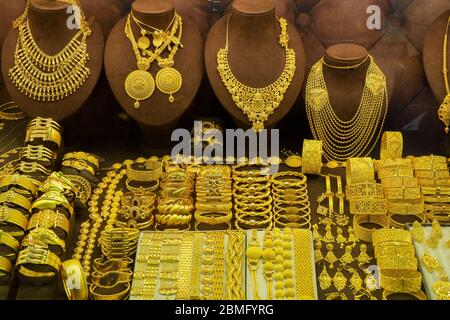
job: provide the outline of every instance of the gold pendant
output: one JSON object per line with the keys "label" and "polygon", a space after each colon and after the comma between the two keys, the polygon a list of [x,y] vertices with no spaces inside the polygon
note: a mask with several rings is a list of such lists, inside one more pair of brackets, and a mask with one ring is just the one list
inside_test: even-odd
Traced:
{"label": "gold pendant", "polygon": [[427,253],[424,254],[422,258],[422,261],[427,270],[431,273],[433,273],[433,272],[441,269],[441,267],[438,260],[427,252]]}
{"label": "gold pendant", "polygon": [[450,299],[450,282],[448,281],[448,277],[445,275],[443,275],[441,280],[435,282],[432,286],[434,292],[437,300],[444,300],[449,301]]}
{"label": "gold pendant", "polygon": [[138,46],[141,50],[145,50],[149,48],[150,46],[150,42],[149,38],[148,38],[144,35],[138,39]]}
{"label": "gold pendant", "polygon": [[139,70],[146,71],[150,68],[150,63],[148,59],[146,58],[140,58],[139,60],[138,58],[137,65]]}
{"label": "gold pendant", "polygon": [[162,31],[155,31],[153,35],[153,44],[155,48],[158,48],[164,43],[165,39],[168,36]]}
{"label": "gold pendant", "polygon": [[440,106],[438,112],[439,118],[445,125],[445,131],[448,135],[449,131],[450,119],[450,94],[448,94],[441,105]]}
{"label": "gold pendant", "polygon": [[152,76],[149,72],[141,70],[135,70],[127,76],[125,83],[125,89],[127,93],[132,99],[136,100],[134,105],[135,109],[140,109],[140,103],[139,101],[148,99],[153,93],[155,88],[155,82]]}
{"label": "gold pendant", "polygon": [[176,69],[172,68],[164,68],[157,73],[156,80],[156,85],[159,90],[163,93],[170,95],[169,100],[172,104],[174,101],[173,94],[179,91],[182,85],[182,77],[180,73]]}

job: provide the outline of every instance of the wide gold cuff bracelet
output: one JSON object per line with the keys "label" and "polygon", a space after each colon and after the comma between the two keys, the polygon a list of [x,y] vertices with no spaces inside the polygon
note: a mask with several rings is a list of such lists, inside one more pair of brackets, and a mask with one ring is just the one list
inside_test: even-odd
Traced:
{"label": "wide gold cuff bracelet", "polygon": [[373,245],[374,247],[380,245],[381,243],[388,242],[397,242],[409,244],[412,244],[412,237],[410,232],[405,230],[398,229],[394,229],[384,228],[386,229],[377,230],[377,231],[373,233]]}
{"label": "wide gold cuff bracelet", "polygon": [[72,259],[66,261],[61,264],[61,276],[64,287],[68,300],[86,300],[89,298],[89,294],[87,282],[81,263],[77,259]]}
{"label": "wide gold cuff bracelet", "polygon": [[9,260],[14,261],[18,252],[20,248],[20,242],[16,239],[10,235],[1,230],[0,231],[0,256],[2,256],[9,259]]}
{"label": "wide gold cuff bracelet", "polygon": [[322,141],[318,140],[309,140],[305,139],[303,142],[302,155],[302,174],[312,174],[319,175],[321,174],[322,164],[323,149]]}
{"label": "wide gold cuff bracelet", "polygon": [[2,205],[0,207],[0,230],[2,230],[19,240],[24,236],[28,223],[26,216],[21,212],[15,209]]}
{"label": "wide gold cuff bracelet", "polygon": [[421,198],[421,192],[420,187],[387,187],[383,188],[385,196],[387,200],[417,200]]}
{"label": "wide gold cuff bracelet", "polygon": [[356,184],[346,185],[346,195],[347,199],[352,200],[353,198],[357,198],[360,197],[365,199],[368,198],[384,198],[383,191],[381,184],[377,183],[360,183]]}
{"label": "wide gold cuff bracelet", "polygon": [[377,260],[377,264],[381,271],[382,270],[388,269],[413,270],[417,270],[417,259],[414,257],[388,256],[390,257],[386,257],[378,258]]}
{"label": "wide gold cuff bracelet", "polygon": [[354,234],[361,240],[367,242],[372,242],[372,234],[378,230],[376,227],[372,228],[368,228],[363,226],[363,224],[369,224],[377,226],[383,228],[389,227],[389,218],[385,215],[358,215],[354,217],[353,222],[353,226]]}
{"label": "wide gold cuff bracelet", "polygon": [[422,275],[419,271],[409,270],[403,270],[387,269],[381,271],[380,276],[380,285],[384,290],[391,291],[401,293],[416,292],[421,290],[422,284]]}
{"label": "wide gold cuff bracelet", "polygon": [[23,191],[27,191],[33,198],[35,196],[38,188],[38,186],[34,184],[32,180],[31,180],[27,177],[22,175],[14,174],[15,175],[10,175],[2,176],[0,179],[0,192],[5,192],[9,190],[11,188],[19,188],[23,190]]}
{"label": "wide gold cuff bracelet", "polygon": [[375,183],[375,173],[374,164],[372,159],[367,157],[368,158],[351,158],[347,160],[346,167],[346,172],[347,184],[349,185],[361,183]]}
{"label": "wide gold cuff bracelet", "polygon": [[[402,293],[410,296],[413,297],[418,300],[428,300],[426,294],[422,291],[417,291],[419,292],[414,292]],[[398,294],[398,292],[393,292],[384,290],[382,295],[382,299],[385,300],[392,300],[388,298],[394,294]]]}
{"label": "wide gold cuff bracelet", "polygon": [[32,205],[30,201],[25,197],[22,195],[10,190],[10,191],[0,194],[0,204],[3,204],[9,206],[18,207],[23,209],[27,212],[28,212]]}
{"label": "wide gold cuff bracelet", "polygon": [[409,244],[402,242],[384,242],[374,247],[375,256],[376,258],[380,258],[390,256],[413,257],[415,256],[415,252],[414,247],[410,244]]}
{"label": "wide gold cuff bracelet", "polygon": [[360,199],[353,199],[349,201],[350,207],[350,213],[354,215],[386,215],[388,211],[388,208],[386,199],[374,198],[368,198],[364,199],[362,198]]}
{"label": "wide gold cuff bracelet", "polygon": [[391,177],[388,177],[381,179],[381,183],[383,187],[417,187],[418,183],[417,178],[413,177],[401,176],[395,176]]}
{"label": "wide gold cuff bracelet", "polygon": [[392,200],[387,202],[388,208],[388,212],[392,214],[405,215],[418,215],[423,213],[425,209],[424,201],[422,200],[408,201],[400,201],[402,200],[396,201]]}
{"label": "wide gold cuff bracelet", "polygon": [[58,237],[63,240],[67,238],[70,228],[70,223],[67,217],[63,214],[57,211],[46,209],[35,214],[31,217],[28,225],[27,230],[32,230],[36,228],[40,227],[53,230]]}
{"label": "wide gold cuff bracelet", "polygon": [[442,156],[436,156],[432,155],[430,156],[425,156],[412,158],[412,161],[414,170],[448,170],[447,165],[447,161],[446,157]]}
{"label": "wide gold cuff bracelet", "polygon": [[44,247],[37,245],[30,245],[19,253],[16,265],[16,273],[21,280],[34,282],[45,283],[52,282],[56,280],[61,264],[59,257]]}
{"label": "wide gold cuff bracelet", "polygon": [[396,132],[385,131],[382,136],[381,142],[380,157],[381,160],[402,158],[403,152],[403,137],[401,132],[394,131]]}

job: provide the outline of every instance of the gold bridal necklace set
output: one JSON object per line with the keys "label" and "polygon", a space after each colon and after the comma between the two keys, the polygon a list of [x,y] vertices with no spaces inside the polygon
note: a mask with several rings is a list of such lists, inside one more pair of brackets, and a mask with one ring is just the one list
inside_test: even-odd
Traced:
{"label": "gold bridal necklace set", "polygon": [[13,24],[14,29],[18,29],[18,38],[14,56],[14,66],[9,71],[9,77],[18,90],[28,97],[34,100],[46,102],[58,101],[74,93],[83,85],[90,74],[90,70],[86,65],[89,59],[87,47],[87,37],[91,35],[90,22],[86,21],[78,0],[60,0],[58,1],[80,7],[80,29],[65,46],[61,51],[54,55],[48,55],[40,49],[32,34],[29,17],[30,1],[28,1],[24,12]]}
{"label": "gold bridal necklace set", "polygon": [[[175,100],[173,94],[179,91],[182,85],[182,77],[179,71],[174,68],[174,58],[179,48],[184,48],[181,42],[182,34],[182,18],[176,12],[171,22],[164,31],[149,25],[137,19],[132,11],[128,16],[125,28],[125,34],[130,41],[137,60],[137,70],[131,72],[127,77],[125,81],[125,89],[128,95],[135,101],[134,107],[139,110],[142,101],[150,98],[153,94],[156,86],[160,92],[169,95],[169,100],[172,104]],[[159,69],[155,79],[149,71],[152,64],[156,59]],[[140,38],[136,40],[132,28],[132,21],[140,28]],[[168,53],[167,57],[163,59],[162,55],[166,50]],[[150,41],[149,35],[153,39]],[[155,48],[152,51],[151,47]]]}

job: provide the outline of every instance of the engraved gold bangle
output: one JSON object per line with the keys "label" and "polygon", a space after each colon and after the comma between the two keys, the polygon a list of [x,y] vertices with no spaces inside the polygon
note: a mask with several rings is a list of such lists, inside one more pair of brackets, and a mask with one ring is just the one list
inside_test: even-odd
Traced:
{"label": "engraved gold bangle", "polygon": [[373,161],[371,158],[351,158],[347,160],[346,167],[346,176],[348,185],[360,183],[375,183],[375,171]]}
{"label": "engraved gold bangle", "polygon": [[68,219],[64,214],[53,210],[47,209],[39,212],[35,214],[30,218],[27,230],[30,231],[36,228],[40,227],[53,230],[57,235],[60,239],[64,240],[67,238],[70,228],[70,223]]}
{"label": "engraved gold bangle", "polygon": [[378,170],[378,175],[379,179],[383,180],[383,179],[391,177],[414,177],[414,172],[412,168],[413,167],[406,168],[408,167],[396,167],[390,168],[384,167],[379,169]]}
{"label": "engraved gold bangle", "polygon": [[385,269],[380,272],[380,285],[384,290],[402,293],[415,292],[420,291],[422,286],[422,275],[419,271],[411,270],[403,270],[389,269]]}
{"label": "engraved gold bangle", "polygon": [[[402,293],[408,295],[409,295],[417,299],[418,300],[428,300],[426,294],[422,291],[417,291],[419,292],[414,292]],[[383,289],[382,298],[384,300],[392,300],[388,298],[395,294],[399,294],[396,292],[392,292],[384,290]]]}
{"label": "engraved gold bangle", "polygon": [[0,120],[19,120],[24,119],[27,117],[24,113],[16,103],[12,101],[11,101],[4,104],[0,105]]}
{"label": "engraved gold bangle", "polygon": [[63,158],[63,160],[73,160],[71,159],[77,160],[81,160],[89,162],[89,165],[93,165],[95,170],[98,170],[100,165],[99,159],[98,157],[86,152],[69,152],[71,153],[66,153]]}
{"label": "engraved gold bangle", "polygon": [[21,243],[22,247],[26,247],[31,246],[36,244],[42,246],[46,248],[60,258],[66,249],[65,241],[59,238],[56,233],[52,230],[40,227],[34,229],[29,233],[25,236]]}
{"label": "engraved gold bangle", "polygon": [[28,123],[28,128],[29,128],[37,126],[49,127],[53,128],[59,132],[62,132],[62,126],[60,125],[55,121],[50,118],[45,118],[37,117],[33,119]]}
{"label": "engraved gold bangle", "polygon": [[424,214],[423,213],[415,215],[400,215],[389,213],[388,216],[392,227],[400,229],[404,229],[405,228],[407,223],[411,223],[417,220],[421,223],[424,223],[426,219]]}
{"label": "engraved gold bangle", "polygon": [[39,198],[32,204],[31,209],[33,212],[44,210],[46,209],[57,210],[59,206],[66,210],[65,215],[70,219],[74,212],[74,208],[60,192],[56,191],[47,192]]}
{"label": "engraved gold bangle", "polygon": [[410,244],[409,244],[402,242],[384,242],[374,247],[375,256],[376,258],[380,258],[390,256],[403,256],[401,257],[408,256],[412,257],[416,254],[415,253],[414,247]]}
{"label": "engraved gold bangle", "polygon": [[323,148],[322,141],[318,140],[309,140],[305,139],[303,142],[302,155],[302,174],[312,174],[319,175],[321,174],[322,164]]}
{"label": "engraved gold bangle", "polygon": [[347,199],[351,200],[355,198],[364,198],[362,199],[371,198],[384,198],[383,190],[381,184],[377,183],[360,183],[356,184],[346,185],[346,193]]}
{"label": "engraved gold bangle", "polygon": [[379,245],[385,242],[397,242],[409,244],[412,244],[412,237],[410,232],[405,230],[397,229],[392,229],[386,228],[384,229],[378,230],[373,233],[373,245],[374,247]]}
{"label": "engraved gold bangle", "polygon": [[0,179],[0,192],[5,192],[9,190],[10,188],[14,187],[18,187],[25,191],[26,191],[33,197],[35,196],[38,188],[38,186],[34,184],[34,182],[27,177],[22,175],[14,174],[15,175],[10,175],[2,176]]}
{"label": "engraved gold bangle", "polygon": [[19,252],[16,264],[16,274],[19,278],[21,280],[28,282],[48,283],[56,280],[60,268],[61,262],[57,255],[40,246],[35,245],[31,245]]}
{"label": "engraved gold bangle", "polygon": [[231,221],[232,217],[232,212],[230,211],[221,212],[215,211],[214,213],[206,212],[201,211],[197,210],[194,215],[196,220],[198,222],[210,225],[216,225],[228,223]]}
{"label": "engraved gold bangle", "polygon": [[377,259],[377,264],[380,269],[381,270],[392,269],[411,270],[417,270],[417,258],[413,257],[389,256],[388,257],[384,257],[380,258]]}
{"label": "engraved gold bangle", "polygon": [[386,199],[374,198],[367,198],[365,199],[361,198],[359,199],[353,199],[349,201],[350,209],[350,213],[354,215],[386,215],[388,212],[388,207]]}
{"label": "engraved gold bangle", "polygon": [[386,215],[358,215],[354,217],[353,222],[353,226],[354,234],[361,240],[365,242],[372,242],[372,237],[373,233],[380,229],[374,228],[369,229],[361,225],[363,224],[368,223],[378,226],[382,228],[388,228],[390,224],[389,219]]}
{"label": "engraved gold bangle", "polygon": [[16,209],[10,208],[4,205],[0,205],[0,230],[2,230],[19,240],[22,238],[25,233],[28,223],[28,221],[25,215]]}
{"label": "engraved gold bangle", "polygon": [[46,167],[51,167],[54,163],[57,157],[57,154],[51,150],[42,145],[37,146],[29,145],[23,148],[22,148],[19,154],[19,160],[27,162],[37,162],[41,164]]}
{"label": "engraved gold bangle", "polygon": [[68,300],[86,300],[89,298],[89,294],[87,282],[82,266],[79,260],[71,259],[67,260],[61,264],[61,269],[60,271],[63,284]]}
{"label": "engraved gold bangle", "polygon": [[420,187],[387,187],[383,188],[385,196],[387,200],[417,200],[421,199],[421,192]]}
{"label": "engraved gold bangle", "polygon": [[130,181],[145,182],[149,182],[161,179],[162,173],[162,164],[158,161],[148,161],[143,169],[134,169],[130,164],[127,168],[127,177]]}
{"label": "engraved gold bangle", "polygon": [[423,200],[409,201],[391,201],[393,200],[387,202],[388,208],[388,212],[392,214],[403,215],[417,215],[422,214],[425,210],[425,206]]}
{"label": "engraved gold bangle", "polygon": [[436,156],[433,155],[429,156],[425,156],[412,158],[412,161],[414,170],[448,170],[447,165],[447,159],[443,156]]}
{"label": "engraved gold bangle", "polygon": [[421,187],[422,193],[425,196],[450,196],[450,188],[446,187]]}
{"label": "engraved gold bangle", "polygon": [[126,300],[128,296],[130,291],[131,285],[130,283],[120,283],[113,288],[111,288],[106,290],[92,283],[89,288],[90,297],[94,300],[107,301],[113,301]]}
{"label": "engraved gold bangle", "polygon": [[8,281],[11,277],[12,264],[10,260],[0,255],[0,283],[4,283]]}
{"label": "engraved gold bangle", "polygon": [[43,145],[54,151],[60,147],[62,139],[61,134],[59,131],[52,127],[38,126],[28,126],[25,139],[25,145]]}
{"label": "engraved gold bangle", "polygon": [[400,176],[396,176],[394,177],[388,177],[381,179],[381,183],[383,187],[416,187],[418,186],[418,182],[417,178],[413,177]]}
{"label": "engraved gold bangle", "polygon": [[450,187],[450,178],[444,178],[440,179],[434,178],[417,178],[418,182],[418,184],[422,187]]}
{"label": "engraved gold bangle", "polygon": [[28,212],[32,205],[30,201],[25,197],[17,193],[10,190],[10,191],[0,194],[0,204],[4,204],[4,205],[22,208]]}
{"label": "engraved gold bangle", "polygon": [[74,169],[80,172],[85,171],[89,172],[94,178],[95,176],[96,170],[93,165],[88,164],[88,162],[83,160],[71,159],[69,160],[65,160],[62,162],[62,166]]}
{"label": "engraved gold bangle", "polygon": [[14,261],[18,252],[20,248],[20,242],[12,236],[1,230],[0,231],[0,255],[5,257],[12,261]]}
{"label": "engraved gold bangle", "polygon": [[380,160],[402,158],[403,152],[403,137],[401,132],[393,132],[385,131],[382,136],[380,154]]}

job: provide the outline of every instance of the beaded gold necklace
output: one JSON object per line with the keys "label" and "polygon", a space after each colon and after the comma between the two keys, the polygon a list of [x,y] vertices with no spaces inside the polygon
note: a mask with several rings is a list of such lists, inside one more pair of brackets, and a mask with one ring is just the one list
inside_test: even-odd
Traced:
{"label": "beaded gold necklace", "polygon": [[[9,70],[9,76],[14,85],[24,94],[33,100],[48,102],[60,100],[76,92],[85,82],[90,74],[90,69],[86,66],[89,56],[87,49],[87,38],[91,33],[90,24],[86,21],[82,10],[80,9],[80,29],[61,51],[54,55],[49,55],[42,51],[34,39],[30,27],[29,15],[30,3],[28,0],[24,13],[13,24],[14,29],[18,29],[18,38],[15,53],[14,67]],[[59,0],[62,2],[71,4],[79,7],[79,0]]]}
{"label": "beaded gold necklace", "polygon": [[[372,57],[370,55],[370,64],[367,70],[366,79],[360,104],[354,116],[348,121],[341,120],[334,110],[329,99],[329,95],[323,72],[324,60],[322,59],[313,66],[308,78],[306,90],[306,106],[308,119],[314,139],[323,141],[323,148],[325,157],[329,160],[345,161],[349,158],[354,157],[360,157],[370,154],[378,140],[383,127],[385,118],[387,113],[387,106],[388,100],[385,76]],[[386,108],[383,107],[386,100]]]}
{"label": "beaded gold necklace", "polygon": [[445,131],[448,135],[449,131],[450,119],[450,85],[448,75],[447,55],[448,45],[448,34],[450,27],[450,16],[446,26],[446,33],[445,31],[443,50],[443,73],[446,93],[446,97],[445,97],[443,102],[440,106],[438,112],[439,118],[445,125]]}
{"label": "beaded gold necklace", "polygon": [[286,50],[286,60],[284,70],[275,82],[262,88],[258,88],[250,87],[242,83],[236,78],[231,69],[228,58],[229,52],[229,25],[230,15],[227,20],[226,35],[226,44],[225,48],[219,50],[217,57],[218,64],[217,68],[220,76],[229,93],[232,95],[233,100],[238,108],[242,110],[252,124],[254,130],[258,131],[264,128],[264,123],[274,111],[278,108],[284,97],[284,95],[289,87],[295,73],[296,67],[296,55],[294,50],[288,47],[289,39],[287,32],[287,21],[283,18],[278,19],[281,29],[279,44]]}

